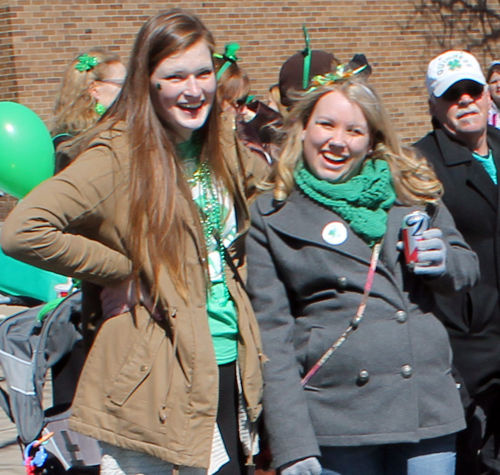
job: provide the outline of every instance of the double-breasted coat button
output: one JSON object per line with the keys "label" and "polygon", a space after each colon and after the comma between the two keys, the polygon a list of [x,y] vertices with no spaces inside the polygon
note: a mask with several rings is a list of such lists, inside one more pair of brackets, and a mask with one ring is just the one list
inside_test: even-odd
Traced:
{"label": "double-breasted coat button", "polygon": [[407,379],[411,377],[412,373],[412,368],[410,365],[406,364],[407,365],[403,365],[401,369],[401,374],[403,378]]}
{"label": "double-breasted coat button", "polygon": [[397,322],[401,323],[405,323],[407,320],[407,314],[405,311],[401,310],[400,310],[395,313],[396,320]]}
{"label": "double-breasted coat button", "polygon": [[338,287],[343,290],[347,287],[347,277],[343,276],[342,276],[337,279],[337,281]]}
{"label": "double-breasted coat button", "polygon": [[359,385],[363,385],[367,383],[369,379],[370,376],[368,371],[366,370],[361,370],[358,375],[357,380],[357,384]]}
{"label": "double-breasted coat button", "polygon": [[140,368],[140,372],[143,373],[148,371],[149,367],[146,365],[142,365]]}

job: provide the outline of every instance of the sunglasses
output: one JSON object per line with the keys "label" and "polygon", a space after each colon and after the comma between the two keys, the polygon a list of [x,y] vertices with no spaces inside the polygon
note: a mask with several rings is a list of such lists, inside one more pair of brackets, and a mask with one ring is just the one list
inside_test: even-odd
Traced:
{"label": "sunglasses", "polygon": [[484,86],[476,82],[472,81],[468,81],[466,82],[458,83],[449,88],[441,97],[446,101],[451,102],[456,102],[465,94],[475,98],[479,97],[484,92]]}
{"label": "sunglasses", "polygon": [[235,101],[238,107],[240,107],[253,101],[255,97],[254,95],[248,95]]}
{"label": "sunglasses", "polygon": [[125,80],[126,79],[102,79],[98,81],[104,83],[106,83],[115,84],[113,85],[121,86],[124,84]]}

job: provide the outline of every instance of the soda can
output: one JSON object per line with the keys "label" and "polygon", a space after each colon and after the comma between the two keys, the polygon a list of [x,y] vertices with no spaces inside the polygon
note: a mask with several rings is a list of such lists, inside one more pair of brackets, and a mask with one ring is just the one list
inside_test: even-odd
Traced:
{"label": "soda can", "polygon": [[66,297],[69,295],[73,287],[73,282],[71,278],[68,278],[66,283],[58,284],[54,286],[57,298]]}
{"label": "soda can", "polygon": [[425,211],[415,211],[403,217],[402,228],[402,235],[404,246],[404,254],[407,265],[411,268],[418,262],[418,254],[417,243],[422,237],[423,232],[429,228],[430,222],[430,217]]}

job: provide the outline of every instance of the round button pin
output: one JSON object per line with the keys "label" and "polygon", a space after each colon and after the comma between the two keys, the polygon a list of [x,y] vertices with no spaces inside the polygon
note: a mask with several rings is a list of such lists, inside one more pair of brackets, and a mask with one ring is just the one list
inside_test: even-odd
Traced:
{"label": "round button pin", "polygon": [[341,244],[345,242],[348,236],[348,231],[346,227],[343,223],[339,222],[332,222],[327,224],[324,228],[322,232],[322,236],[323,240],[329,244],[333,245],[337,245]]}

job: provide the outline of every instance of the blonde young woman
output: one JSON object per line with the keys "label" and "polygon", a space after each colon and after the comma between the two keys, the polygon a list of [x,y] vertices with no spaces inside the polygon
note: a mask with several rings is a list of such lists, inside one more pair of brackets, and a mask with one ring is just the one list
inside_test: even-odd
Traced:
{"label": "blonde young woman", "polygon": [[[372,86],[341,69],[320,79],[296,104],[286,125],[287,138],[278,165],[276,184],[272,192],[259,197],[252,210],[252,224],[247,247],[249,266],[248,290],[261,327],[264,350],[270,361],[264,366],[264,401],[265,421],[274,462],[283,475],[452,475],[455,469],[454,434],[466,426],[458,390],[451,375],[451,352],[446,330],[432,313],[434,292],[450,293],[473,284],[479,275],[476,256],[464,242],[445,207],[439,202],[442,188],[426,161],[400,146],[381,103]],[[429,213],[430,225],[417,246],[418,263],[411,267],[406,264],[400,242],[403,217],[417,210]]]}
{"label": "blonde young woman", "polygon": [[[73,138],[96,124],[99,119],[114,101],[121,90],[126,74],[126,69],[118,55],[100,48],[93,48],[75,57],[68,66],[57,94],[54,107],[54,116],[52,120],[51,131],[56,149],[61,144]],[[56,171],[59,171],[69,164],[71,160],[67,155],[59,152],[56,162]]]}
{"label": "blonde young woman", "polygon": [[243,285],[245,262],[243,239],[249,226],[246,190],[252,189],[253,164],[238,155],[234,145],[223,148],[220,142],[219,113],[215,102],[216,82],[213,60],[214,44],[211,34],[197,17],[179,9],[152,16],[141,29],[134,44],[122,92],[97,127],[82,135],[75,145],[82,152],[71,165],[28,195],[9,216],[2,229],[2,246],[7,254],[37,266],[83,280],[83,316],[88,330],[95,329],[95,336],[81,376],[73,404],[72,428],[100,441],[104,451],[100,472],[107,475],[132,474],[238,475],[257,447],[255,427],[262,406],[261,345],[257,323]]}
{"label": "blonde young woman", "polygon": [[98,48],[93,48],[75,57],[68,66],[64,74],[61,86],[56,97],[51,129],[52,135],[65,134],[75,135],[86,130],[95,124],[100,116],[113,103],[121,89],[126,75],[126,69],[117,54]]}

